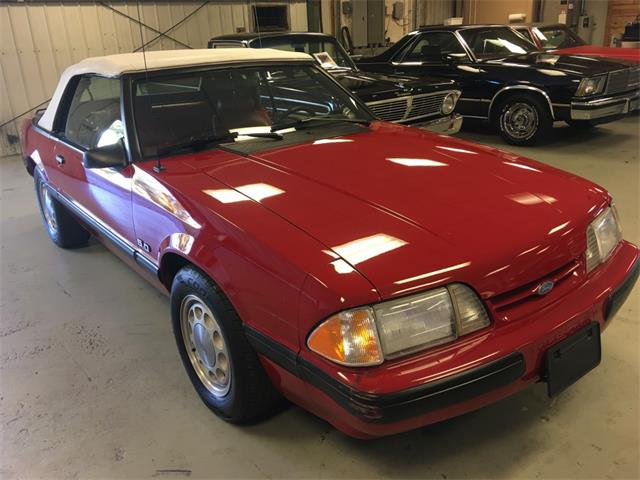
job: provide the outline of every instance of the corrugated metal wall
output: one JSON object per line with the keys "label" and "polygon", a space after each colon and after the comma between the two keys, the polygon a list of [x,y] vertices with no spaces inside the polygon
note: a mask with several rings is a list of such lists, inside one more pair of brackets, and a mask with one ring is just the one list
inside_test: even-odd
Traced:
{"label": "corrugated metal wall", "polygon": [[[137,2],[105,2],[106,7],[98,2],[34,2],[30,3],[0,3],[0,125],[48,100],[53,92],[62,71],[69,65],[87,57],[132,51],[141,45],[139,25],[107,7],[111,7],[133,18],[138,18]],[[177,27],[166,34],[193,48],[205,48],[210,37],[225,33],[233,33],[239,28],[250,30],[250,6],[253,1],[210,2]],[[140,2],[141,22],[157,30],[164,32],[203,5],[203,1]],[[18,152],[17,131],[21,119],[0,127],[0,156]],[[292,30],[307,30],[306,1],[290,1],[290,21]],[[146,47],[150,50],[184,48],[172,40],[163,38]],[[159,34],[143,27],[143,38],[147,43]]]}

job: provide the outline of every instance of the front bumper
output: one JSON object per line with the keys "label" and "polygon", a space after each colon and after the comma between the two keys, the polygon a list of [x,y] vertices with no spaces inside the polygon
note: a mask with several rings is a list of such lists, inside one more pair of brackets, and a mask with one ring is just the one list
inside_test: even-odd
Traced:
{"label": "front bumper", "polygon": [[425,122],[421,122],[410,124],[410,126],[428,130],[433,132],[447,135],[451,135],[459,132],[462,126],[463,118],[460,114],[454,113],[454,114]]}
{"label": "front bumper", "polygon": [[595,120],[609,117],[613,118],[636,110],[640,107],[640,92],[634,92],[626,94],[586,101],[577,100],[571,102],[571,120]]}
{"label": "front bumper", "polygon": [[[286,395],[309,410],[324,418],[348,435],[361,438],[372,438],[401,432],[444,420],[488,405],[544,378],[544,357],[547,350],[594,321],[599,322],[601,330],[605,329],[610,319],[629,294],[638,277],[640,265],[638,248],[624,241],[609,260],[594,270],[584,282],[558,301],[528,317],[499,328],[488,329],[462,343],[407,359],[403,366],[398,363],[360,370],[354,381],[346,382],[347,376],[336,368],[336,372],[304,350],[298,354],[274,346],[273,341],[248,330],[250,341],[268,364],[267,371],[278,370],[272,375]],[[422,367],[434,368],[429,379],[421,380],[423,374]],[[415,373],[417,377],[413,382],[408,378]]]}

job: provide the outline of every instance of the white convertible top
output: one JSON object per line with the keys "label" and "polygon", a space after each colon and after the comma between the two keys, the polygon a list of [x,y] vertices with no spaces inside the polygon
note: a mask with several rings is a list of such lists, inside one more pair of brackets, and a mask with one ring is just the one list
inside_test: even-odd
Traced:
{"label": "white convertible top", "polygon": [[[310,56],[304,53],[290,52],[272,49],[236,48],[218,48],[210,49],[151,51],[146,52],[146,70],[155,70],[199,65],[244,62],[280,60],[287,61],[311,60]],[[53,96],[46,110],[38,122],[39,126],[47,130],[52,130],[54,117],[64,91],[69,80],[75,76],[83,74],[96,74],[111,77],[117,77],[124,73],[145,71],[145,58],[141,52],[87,58],[67,68],[62,74]]]}

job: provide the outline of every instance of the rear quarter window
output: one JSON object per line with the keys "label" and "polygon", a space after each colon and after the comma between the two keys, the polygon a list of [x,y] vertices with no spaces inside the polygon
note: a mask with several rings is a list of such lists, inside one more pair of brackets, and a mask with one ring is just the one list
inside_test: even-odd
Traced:
{"label": "rear quarter window", "polygon": [[124,129],[121,117],[120,102],[120,79],[86,75],[80,78],[76,86],[63,122],[62,134],[64,139],[80,147],[87,149],[104,146],[115,143],[124,136]]}

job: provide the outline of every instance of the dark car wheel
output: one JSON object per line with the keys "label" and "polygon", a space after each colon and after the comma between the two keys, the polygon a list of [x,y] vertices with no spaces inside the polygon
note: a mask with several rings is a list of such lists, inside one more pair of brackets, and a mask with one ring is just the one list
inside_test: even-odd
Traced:
{"label": "dark car wheel", "polygon": [[171,294],[171,309],[173,329],[181,359],[196,390],[206,405],[224,420],[235,423],[247,423],[263,417],[270,412],[279,400],[279,396],[271,384],[256,354],[247,339],[240,319],[229,301],[216,284],[200,270],[191,265],[180,270],[173,280]]}
{"label": "dark car wheel", "polygon": [[547,134],[552,127],[553,122],[548,107],[543,101],[532,95],[523,94],[509,97],[499,105],[497,116],[497,125],[500,133],[504,140],[510,144],[523,146],[535,144]]}
{"label": "dark car wheel", "polygon": [[74,248],[88,244],[90,234],[66,208],[54,197],[39,171],[35,168],[34,175],[35,189],[39,207],[48,235],[55,244],[63,248]]}

